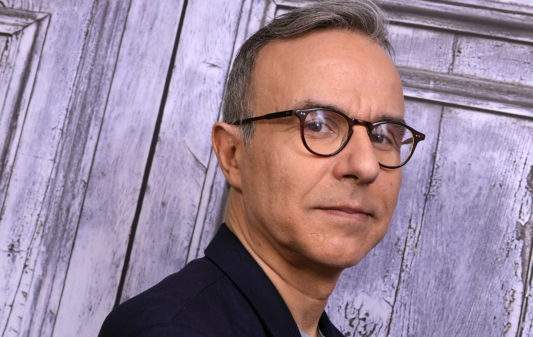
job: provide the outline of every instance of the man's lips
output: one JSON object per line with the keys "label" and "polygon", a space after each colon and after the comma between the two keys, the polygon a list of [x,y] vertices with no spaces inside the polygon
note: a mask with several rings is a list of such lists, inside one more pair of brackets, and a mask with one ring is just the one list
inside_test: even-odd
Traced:
{"label": "man's lips", "polygon": [[342,216],[357,219],[365,220],[373,216],[372,212],[363,208],[358,206],[342,205],[336,205],[332,206],[325,206],[317,207],[317,209],[328,213],[333,216]]}

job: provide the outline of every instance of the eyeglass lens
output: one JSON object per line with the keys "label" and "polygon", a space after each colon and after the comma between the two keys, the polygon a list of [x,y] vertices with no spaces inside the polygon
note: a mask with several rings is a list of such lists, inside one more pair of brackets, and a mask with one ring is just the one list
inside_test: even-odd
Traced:
{"label": "eyeglass lens", "polygon": [[[303,139],[308,149],[317,154],[325,156],[332,155],[344,147],[347,142],[350,132],[350,123],[342,114],[329,110],[322,109],[320,110],[312,110],[307,112],[303,121],[302,130]],[[413,148],[414,140],[414,136],[410,129],[401,124],[393,122],[382,122],[373,126],[369,132],[369,136],[376,156],[380,164],[393,167],[402,165],[408,160]]]}

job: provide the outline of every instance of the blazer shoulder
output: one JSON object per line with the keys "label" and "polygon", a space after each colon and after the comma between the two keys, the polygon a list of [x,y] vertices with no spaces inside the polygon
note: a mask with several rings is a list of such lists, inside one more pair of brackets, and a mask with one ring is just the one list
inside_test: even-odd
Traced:
{"label": "blazer shoulder", "polygon": [[188,327],[184,324],[175,322],[174,318],[192,301],[216,283],[224,278],[224,273],[206,258],[201,258],[186,265],[182,270],[169,276],[151,288],[129,299],[121,304],[108,315],[102,326],[99,337],[146,336],[160,336],[161,334],[150,335],[151,331],[156,332],[162,329],[171,329],[190,332],[192,336],[201,336],[201,334],[192,334],[194,328]]}

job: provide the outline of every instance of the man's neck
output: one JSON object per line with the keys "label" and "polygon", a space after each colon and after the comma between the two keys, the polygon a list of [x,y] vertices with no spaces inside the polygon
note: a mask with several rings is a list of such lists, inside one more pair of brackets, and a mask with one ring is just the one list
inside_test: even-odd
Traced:
{"label": "man's neck", "polygon": [[239,208],[232,202],[230,192],[228,207],[226,214],[226,222],[228,227],[237,237],[246,249],[266,274],[278,291],[289,309],[299,329],[312,337],[317,337],[318,323],[327,303],[328,298],[335,286],[341,271],[337,270],[314,269],[309,266],[303,266],[296,263],[290,263],[285,259],[281,258],[276,250],[266,254],[263,252],[259,253],[254,249],[248,228],[243,222],[243,218]]}
{"label": "man's neck", "polygon": [[301,271],[294,271],[295,275],[289,279],[285,279],[282,274],[272,269],[263,261],[254,256],[254,257],[277,289],[287,305],[299,329],[311,337],[316,337],[316,333],[318,328],[318,323],[327,303],[327,300],[333,288],[324,284],[321,286],[313,282],[309,282],[309,278],[301,274]]}

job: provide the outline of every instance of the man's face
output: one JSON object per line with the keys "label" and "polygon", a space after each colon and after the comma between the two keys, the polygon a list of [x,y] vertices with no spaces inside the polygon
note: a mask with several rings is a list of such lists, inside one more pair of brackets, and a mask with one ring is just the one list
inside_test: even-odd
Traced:
{"label": "man's face", "polygon": [[[243,204],[251,247],[255,253],[268,263],[288,262],[294,266],[341,269],[355,264],[384,237],[395,206],[401,182],[401,169],[388,170],[380,167],[373,153],[370,140],[363,126],[355,126],[352,138],[340,153],[331,157],[319,157],[307,151],[300,138],[299,121],[295,116],[255,122],[255,131],[249,146],[243,151],[241,170]],[[252,77],[252,110],[256,116],[278,111],[318,107],[333,107],[354,118],[374,122],[390,117],[403,118],[403,95],[398,73],[385,51],[378,45],[362,35],[350,32],[331,30],[318,30],[294,39],[272,41],[259,51]]]}

